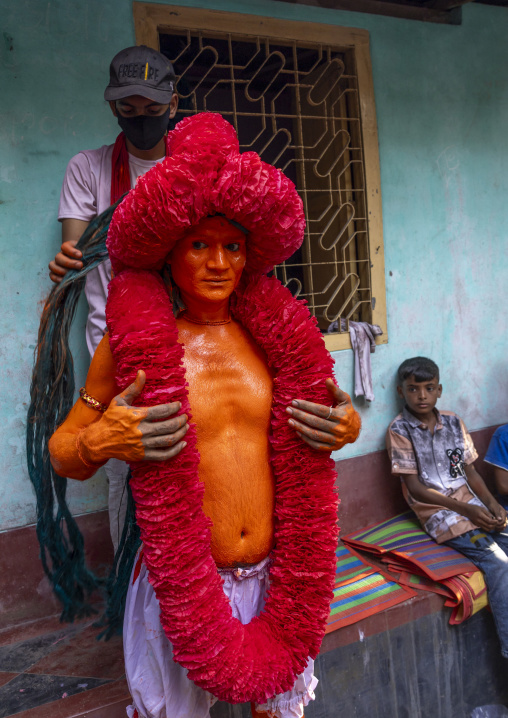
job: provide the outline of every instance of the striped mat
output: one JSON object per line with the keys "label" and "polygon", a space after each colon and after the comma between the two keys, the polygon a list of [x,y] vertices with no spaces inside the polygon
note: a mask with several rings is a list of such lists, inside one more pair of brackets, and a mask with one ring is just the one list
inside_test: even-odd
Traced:
{"label": "striped mat", "polygon": [[372,570],[382,572],[387,580],[393,580],[402,586],[441,594],[446,598],[445,605],[452,608],[450,624],[460,623],[487,605],[488,600],[483,574],[464,556],[450,547],[438,544],[423,531],[412,512],[407,512],[382,523],[342,537],[342,542],[355,554],[362,552],[357,558],[368,563],[372,561]]}
{"label": "striped mat", "polygon": [[326,629],[327,634],[403,602],[416,595],[415,589],[429,591],[443,595],[446,599],[445,605],[452,608],[450,623],[455,624],[460,623],[487,605],[487,595],[483,576],[472,563],[459,553],[447,546],[439,545],[424,533],[411,511],[377,525],[342,537],[336,552],[337,560],[334,594]]}
{"label": "striped mat", "polygon": [[373,567],[364,561],[358,556],[351,553],[347,547],[339,544],[336,552],[337,560],[337,564],[335,582],[335,588],[345,585],[371,574],[376,570]]}
{"label": "striped mat", "polygon": [[464,556],[450,547],[438,544],[423,531],[412,512],[407,512],[382,523],[340,538],[345,545],[382,557],[382,562],[400,564],[406,571],[423,575],[434,581],[440,581],[461,574],[476,572],[476,567]]}
{"label": "striped mat", "polygon": [[344,543],[365,551],[381,554],[400,548],[404,548],[412,544],[421,541],[422,535],[426,536],[412,512],[406,512],[384,522],[341,537]]}
{"label": "striped mat", "polygon": [[401,585],[379,573],[359,556],[350,552],[348,548],[339,544],[337,551],[337,566],[335,583],[334,596],[331,606],[326,633],[331,632],[398,604],[417,594],[409,585]]}
{"label": "striped mat", "polygon": [[338,587],[334,590],[334,598],[331,605],[326,634],[352,624],[362,619],[405,601],[416,595],[415,591],[408,587],[389,580],[379,573],[375,572],[349,583]]}
{"label": "striped mat", "polygon": [[478,569],[472,573],[455,576],[438,582],[434,582],[422,576],[402,572],[397,577],[397,582],[415,589],[426,590],[446,596],[445,605],[452,608],[449,623],[453,625],[461,623],[488,605],[488,598],[486,586],[483,575]]}

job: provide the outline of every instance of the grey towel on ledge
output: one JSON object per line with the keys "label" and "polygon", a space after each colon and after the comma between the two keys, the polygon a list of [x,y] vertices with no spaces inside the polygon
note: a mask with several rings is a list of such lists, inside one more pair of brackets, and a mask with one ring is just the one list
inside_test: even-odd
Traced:
{"label": "grey towel on ledge", "polygon": [[[355,397],[364,396],[367,401],[372,401],[374,397],[372,382],[371,363],[370,354],[375,352],[376,345],[375,338],[383,333],[381,329],[378,325],[372,325],[366,322],[359,322],[349,321],[349,330],[350,338],[354,354],[355,376]],[[338,329],[338,322],[334,321],[328,328],[328,333],[336,332]],[[346,329],[346,321],[341,319],[341,328]]]}

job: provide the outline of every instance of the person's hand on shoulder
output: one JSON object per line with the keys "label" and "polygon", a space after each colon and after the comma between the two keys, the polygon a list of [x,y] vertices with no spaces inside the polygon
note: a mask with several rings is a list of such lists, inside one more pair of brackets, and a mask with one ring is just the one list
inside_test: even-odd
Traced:
{"label": "person's hand on shoulder", "polygon": [[317,450],[330,452],[342,448],[345,444],[354,442],[358,437],[361,427],[360,417],[352,405],[350,397],[337,386],[332,378],[326,380],[326,385],[332,400],[332,406],[322,405],[298,399],[294,400],[286,410],[291,417],[288,422],[305,442]]}

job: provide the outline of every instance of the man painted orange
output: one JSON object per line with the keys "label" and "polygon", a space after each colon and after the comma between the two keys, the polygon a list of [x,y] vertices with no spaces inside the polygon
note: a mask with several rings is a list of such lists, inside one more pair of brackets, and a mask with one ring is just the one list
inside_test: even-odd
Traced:
{"label": "man painted orange", "polygon": [[[199,456],[199,479],[204,484],[203,511],[211,521],[211,553],[214,560],[226,584],[230,574],[255,569],[268,560],[275,543],[274,514],[276,489],[271,461],[270,431],[274,375],[266,356],[245,327],[231,314],[231,298],[241,281],[249,250],[249,239],[244,230],[222,216],[206,216],[186,231],[166,257],[174,287],[178,288],[184,308],[176,318],[178,341],[186,347],[183,361]],[[59,474],[86,480],[111,457],[131,462],[171,461],[185,450],[189,423],[179,401],[143,407],[131,406],[145,388],[145,373],[140,365],[134,382],[122,392],[114,379],[119,373],[106,335],[95,353],[86,382],[85,392],[49,442],[53,466]],[[360,422],[348,398],[330,378],[326,382],[333,407],[295,398],[286,409],[289,424],[303,441],[320,452],[330,452],[357,438]],[[303,708],[313,696],[312,660],[293,689],[253,708],[253,715],[303,715]],[[158,712],[139,686],[135,667],[127,672],[135,703],[130,714],[149,718],[177,714],[183,704],[166,695],[163,700],[166,712]],[[205,718],[213,697],[193,685],[191,699],[186,688],[184,702],[194,705],[191,715]],[[262,575],[255,572],[252,578],[256,584],[268,581],[267,562]],[[126,631],[126,657],[137,651]],[[254,614],[262,608],[265,595],[260,591]],[[94,400],[104,407],[103,413],[95,409]],[[252,615],[246,621],[239,607],[239,619],[246,624]],[[161,655],[169,649],[163,644]]]}

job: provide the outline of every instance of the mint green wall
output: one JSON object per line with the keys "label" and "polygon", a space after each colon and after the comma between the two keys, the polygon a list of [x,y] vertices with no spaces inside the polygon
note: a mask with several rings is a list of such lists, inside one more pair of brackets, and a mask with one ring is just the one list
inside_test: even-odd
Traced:
{"label": "mint green wall", "polygon": [[[507,243],[505,230],[508,181],[508,43],[508,9],[468,4],[463,10],[463,26],[441,26],[262,0],[191,1],[182,5],[365,28],[370,32],[380,145],[389,332],[389,343],[379,347],[372,358],[376,399],[370,407],[357,402],[365,425],[359,442],[339,454],[342,458],[381,449],[385,428],[397,409],[393,375],[400,361],[413,354],[430,354],[441,366],[445,390],[441,405],[461,413],[472,430],[507,421],[508,372],[506,364]],[[120,48],[134,43],[131,0],[82,0],[74,2],[31,0],[0,0],[0,90],[0,273],[4,303],[0,318],[0,417],[3,428],[0,482],[0,531],[35,521],[33,493],[25,471],[24,436],[26,406],[40,308],[49,288],[46,266],[60,242],[56,216],[60,186],[67,160],[79,150],[111,142],[118,131],[102,97],[110,59]],[[100,476],[84,485],[71,481],[72,504],[76,512],[92,511],[105,506],[105,482]],[[352,355],[346,351],[336,354],[336,374],[343,388],[352,391]],[[73,340],[81,379],[86,371],[87,356],[81,340],[86,312],[81,308]]]}

